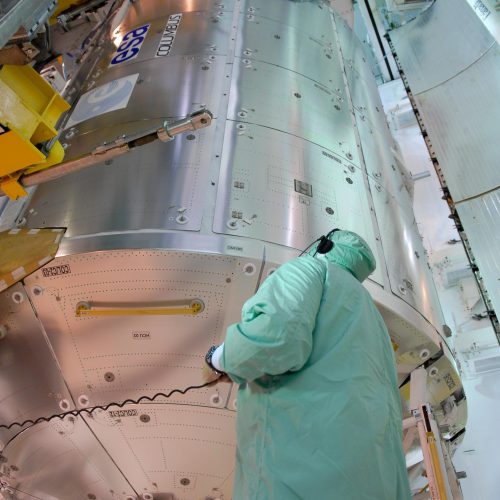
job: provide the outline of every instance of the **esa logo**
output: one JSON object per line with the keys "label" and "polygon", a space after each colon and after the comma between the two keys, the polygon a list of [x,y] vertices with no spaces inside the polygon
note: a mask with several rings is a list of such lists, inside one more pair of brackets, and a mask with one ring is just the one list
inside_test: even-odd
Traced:
{"label": "esa logo", "polygon": [[112,66],[134,59],[139,53],[141,46],[144,41],[150,26],[150,24],[146,24],[126,33],[117,49],[116,53],[111,61],[110,66]]}

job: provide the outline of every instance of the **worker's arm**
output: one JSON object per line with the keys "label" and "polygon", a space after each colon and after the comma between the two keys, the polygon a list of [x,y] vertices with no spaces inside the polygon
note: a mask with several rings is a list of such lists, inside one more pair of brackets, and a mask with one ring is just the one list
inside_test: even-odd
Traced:
{"label": "worker's arm", "polygon": [[221,370],[227,373],[235,382],[240,383],[252,381],[264,375],[276,375],[298,370],[304,366],[312,351],[312,334],[322,295],[326,269],[326,264],[310,256],[305,256],[293,260],[282,266],[266,279],[256,294],[244,304],[242,312],[242,321],[228,328],[222,352],[217,360]]}

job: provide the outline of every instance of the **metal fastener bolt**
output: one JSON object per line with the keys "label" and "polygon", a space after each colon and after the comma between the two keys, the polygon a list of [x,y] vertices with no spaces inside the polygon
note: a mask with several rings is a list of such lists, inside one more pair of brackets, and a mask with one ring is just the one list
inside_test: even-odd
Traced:
{"label": "metal fastener bolt", "polygon": [[216,394],[213,394],[210,398],[210,403],[215,406],[219,405],[221,400],[220,396],[217,392]]}
{"label": "metal fastener bolt", "polygon": [[245,265],[243,270],[246,275],[252,275],[255,273],[256,269],[255,265],[251,263],[249,263]]}
{"label": "metal fastener bolt", "polygon": [[69,410],[70,406],[69,401],[66,399],[62,399],[59,403],[59,408],[60,406],[61,410],[65,411]]}
{"label": "metal fastener bolt", "polygon": [[111,372],[107,372],[106,374],[105,372],[104,379],[108,382],[113,382],[115,379],[115,375]]}
{"label": "metal fastener bolt", "polygon": [[424,349],[420,352],[419,357],[424,360],[428,358],[430,355],[430,351],[428,349]]}
{"label": "metal fastener bolt", "polygon": [[27,221],[26,217],[20,217],[16,222],[16,226],[17,228],[21,228],[25,226],[27,222]]}
{"label": "metal fastener bolt", "polygon": [[14,303],[19,304],[21,304],[24,300],[24,295],[20,292],[14,292],[12,295],[12,299]]}
{"label": "metal fastener bolt", "polygon": [[78,402],[81,407],[87,407],[89,404],[89,398],[85,395],[80,395],[78,399]]}
{"label": "metal fastener bolt", "polygon": [[227,223],[227,227],[234,230],[238,228],[238,221],[235,219],[230,219]]}
{"label": "metal fastener bolt", "polygon": [[148,423],[150,420],[150,416],[147,414],[144,414],[140,415],[140,421],[144,423]]}

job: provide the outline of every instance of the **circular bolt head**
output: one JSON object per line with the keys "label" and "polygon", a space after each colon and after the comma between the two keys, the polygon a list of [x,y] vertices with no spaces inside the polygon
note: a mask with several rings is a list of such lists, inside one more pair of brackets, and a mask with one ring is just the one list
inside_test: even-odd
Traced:
{"label": "circular bolt head", "polygon": [[140,421],[144,423],[148,423],[150,420],[150,416],[147,414],[144,414],[140,415]]}
{"label": "circular bolt head", "polygon": [[12,299],[14,303],[19,304],[21,304],[24,300],[24,295],[20,292],[14,292],[12,295]]}
{"label": "circular bolt head", "polygon": [[423,360],[427,359],[430,355],[430,351],[427,349],[423,349],[420,353],[419,355],[422,360]]}
{"label": "circular bolt head", "polygon": [[246,275],[252,275],[255,273],[256,269],[255,265],[251,263],[249,263],[245,265],[243,270]]}
{"label": "circular bolt head", "polygon": [[89,404],[89,398],[85,395],[80,395],[78,399],[78,402],[81,407],[87,407]]}

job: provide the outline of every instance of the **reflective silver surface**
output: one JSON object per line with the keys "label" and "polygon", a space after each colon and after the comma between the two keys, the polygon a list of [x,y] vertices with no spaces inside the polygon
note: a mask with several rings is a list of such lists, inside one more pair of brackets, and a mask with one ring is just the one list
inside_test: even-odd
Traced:
{"label": "reflective silver surface", "polygon": [[[342,19],[332,13],[328,2],[276,0],[230,1],[146,0],[132,3],[112,42],[104,38],[95,55],[97,61],[77,96],[85,106],[85,119],[63,131],[68,158],[89,152],[101,144],[158,127],[166,119],[178,118],[206,106],[215,116],[210,127],[163,144],[151,143],[115,160],[40,186],[22,211],[28,227],[68,226],[53,266],[64,266],[66,274],[38,271],[26,279],[26,289],[76,406],[113,403],[200,384],[205,350],[222,340],[227,326],[239,319],[241,306],[267,276],[317,238],[336,226],[356,231],[366,238],[377,257],[377,270],[365,284],[384,317],[394,342],[400,382],[427,358],[439,351],[441,321],[409,199],[391,151],[392,141],[363,49]],[[41,424],[15,438],[3,452],[10,463],[27,463],[20,488],[39,498],[85,498],[126,499],[129,493],[156,500],[231,499],[237,386],[224,384],[136,405],[129,403],[121,414],[98,410],[78,421],[72,435],[64,422]],[[205,309],[196,316],[125,315],[78,317],[75,310],[80,302],[123,310],[194,299],[202,300]],[[63,471],[79,491],[71,493],[48,471],[36,476],[30,467],[43,466],[42,458],[28,459],[33,450],[51,448],[45,456],[68,454]],[[151,25],[137,57],[109,68],[122,36],[146,23]],[[169,56],[155,57],[155,51],[170,14],[183,14]],[[36,367],[37,384],[45,380],[44,366]],[[130,81],[126,97],[113,92]],[[81,458],[68,451],[70,442]],[[52,413],[52,408],[41,408],[41,414]],[[18,491],[12,498],[25,498]]]}
{"label": "reflective silver surface", "polygon": [[[331,151],[294,136],[256,125],[228,121],[226,131],[214,224],[214,231],[262,240],[279,244],[284,242],[295,248],[304,248],[320,234],[327,232],[333,227],[348,227],[360,234],[375,248],[375,236],[369,215],[369,203],[364,188],[362,171],[350,162]],[[379,266],[372,278],[382,285],[382,267],[379,261]]]}
{"label": "reflective silver surface", "polygon": [[68,227],[70,237],[103,232],[149,229],[174,229],[185,231],[200,229],[203,215],[203,195],[209,183],[206,163],[212,154],[214,126],[181,137],[168,143],[155,142],[146,148],[138,148],[125,156],[116,159],[109,165],[101,164],[56,180],[36,191],[30,204],[30,211],[26,216],[30,227]]}
{"label": "reflective silver surface", "polygon": [[[47,342],[41,325],[31,305],[24,287],[19,282],[0,295],[0,423],[9,425],[14,422],[20,422],[63,411],[59,405],[62,400],[66,401],[68,410],[74,409],[74,405],[66,386],[56,360]],[[0,429],[0,447],[2,447],[23,428],[15,425],[10,430]]]}
{"label": "reflective silver surface", "polygon": [[444,83],[417,96],[417,102],[451,193],[456,202],[482,193],[500,185],[500,169],[498,165],[498,136],[496,129],[500,116],[498,102],[500,102],[500,50],[497,44],[480,59],[467,69]]}
{"label": "reflective silver surface", "polygon": [[[350,154],[356,162],[355,140],[344,90],[326,87],[298,74],[270,64],[244,59],[236,58],[231,89],[231,97],[228,115],[229,120],[239,120],[260,125],[285,132],[305,139],[315,144],[328,147],[347,160]],[[314,116],[314,120],[310,120],[309,116]]]}
{"label": "reflective silver surface", "polygon": [[[109,412],[98,413],[94,419],[86,419],[93,432],[113,458],[119,469],[127,471],[127,477],[136,491],[169,492],[177,499],[231,498],[234,464],[233,454],[235,446],[235,412],[208,407],[194,407],[190,405],[173,405],[150,404],[146,405],[126,405],[125,410],[136,410],[138,415],[118,418],[110,417]],[[221,405],[234,403],[234,399],[229,402],[220,385],[210,391],[212,400],[220,399]]]}
{"label": "reflective silver surface", "polygon": [[429,266],[427,261],[427,257],[417,225],[410,207],[398,204],[395,198],[383,188],[376,181],[370,180],[370,184],[379,226],[382,237],[382,243],[387,261],[390,283],[392,292],[414,307],[438,329],[444,324],[444,320]]}
{"label": "reflective silver surface", "polygon": [[[59,361],[69,388],[76,398],[86,394],[91,406],[148,395],[201,384],[201,368],[204,355],[211,345],[220,343],[226,326],[238,320],[241,303],[253,293],[257,285],[259,262],[227,256],[192,253],[157,251],[148,249],[141,251],[122,251],[81,254],[58,259],[57,266],[67,266],[69,273],[44,278],[42,271],[29,276],[28,288],[40,287],[44,293],[31,297]],[[164,303],[183,301],[189,302],[195,299],[202,300],[205,309],[196,316],[177,315],[78,317],[75,308],[81,302],[111,305],[116,308],[146,307]],[[203,389],[182,395],[175,395],[166,402],[210,406],[210,399],[213,389]],[[254,271],[251,275],[244,271],[245,265],[253,265]],[[221,408],[230,388],[228,383],[220,403]]]}
{"label": "reflective silver surface", "polygon": [[498,242],[498,194],[500,187],[500,171],[498,163],[498,137],[497,130],[500,117],[500,72],[498,44],[470,6],[464,1],[443,0],[434,4],[431,8],[412,22],[395,31],[391,36],[413,93],[444,178],[461,219],[464,231],[468,237],[486,288],[496,311],[500,310]]}
{"label": "reflective silver surface", "polygon": [[34,498],[41,500],[62,500],[101,499],[138,500],[141,491],[134,490],[94,435],[82,418],[73,419],[68,418],[63,421],[55,420],[50,423],[42,423],[23,432],[2,451],[6,459],[1,476],[2,483],[8,485],[1,493],[7,500],[30,500]]}
{"label": "reflective silver surface", "polygon": [[482,274],[485,286],[488,291],[495,311],[500,311],[500,255],[499,251],[500,245],[500,188],[475,199],[457,204],[457,209],[463,225],[466,229],[468,238],[472,248],[480,251],[474,250],[477,262]]}
{"label": "reflective silver surface", "polygon": [[473,64],[487,52],[494,42],[493,38],[479,18],[466,1],[446,0],[439,0],[410,22],[398,29],[391,32],[391,37],[396,47],[398,55],[402,63],[414,94],[419,94],[445,82]]}
{"label": "reflective silver surface", "polygon": [[[62,141],[66,146],[68,160],[93,149],[102,143],[113,141],[122,136],[155,129],[168,118],[182,118],[199,109],[206,108],[216,116],[223,84],[225,65],[224,57],[214,55],[209,65],[203,57],[172,56],[168,69],[163,65],[159,65],[155,59],[142,61],[132,64],[128,67],[113,69],[109,73],[104,73],[91,88],[85,88],[84,92],[116,80],[126,75],[125,71],[130,70],[130,74],[139,75],[127,107],[98,115],[94,118],[77,124],[63,132]],[[116,124],[121,124],[118,131]]]}
{"label": "reflective silver surface", "polygon": [[342,79],[341,68],[335,59],[339,57],[334,42],[331,26],[326,26],[324,32],[318,31],[313,34],[303,31],[302,27],[296,28],[284,23],[280,20],[275,20],[256,15],[251,18],[243,13],[239,20],[238,35],[235,54],[244,59],[260,61],[282,67],[302,75],[332,89],[342,89]]}
{"label": "reflective silver surface", "polygon": [[274,0],[271,2],[268,0],[249,0],[241,3],[241,12],[245,14],[248,21],[252,22],[260,20],[256,17],[268,18],[297,29],[314,37],[324,35],[325,38],[331,37],[332,30],[330,16],[330,6],[328,0],[308,0],[296,2],[293,0]]}

